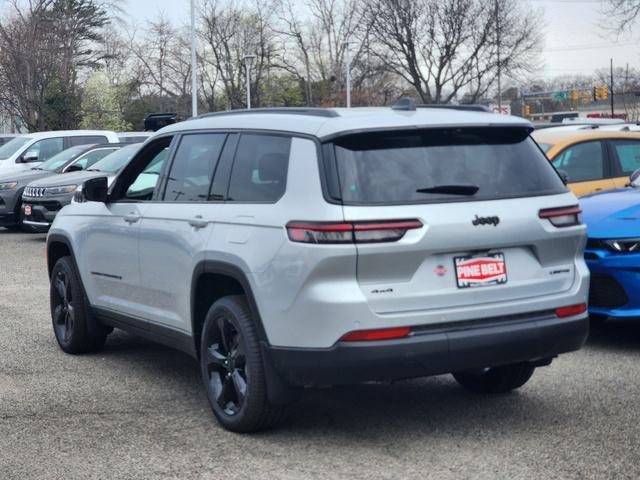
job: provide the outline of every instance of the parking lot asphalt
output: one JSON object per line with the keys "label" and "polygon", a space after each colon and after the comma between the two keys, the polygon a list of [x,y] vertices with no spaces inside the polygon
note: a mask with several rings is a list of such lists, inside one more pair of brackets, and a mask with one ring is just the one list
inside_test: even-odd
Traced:
{"label": "parking lot asphalt", "polygon": [[242,436],[221,430],[210,411],[194,361],[185,355],[120,332],[112,333],[103,352],[73,357],[58,350],[50,325],[43,235],[14,234],[0,229],[0,448],[0,479],[167,479],[436,478],[538,479],[545,478],[636,478],[640,477],[640,328],[632,324],[597,326],[584,350],[558,358],[550,367],[539,369],[529,383],[516,393],[494,397],[474,395],[461,389],[450,376],[398,382],[392,385],[372,384],[308,391],[292,408],[290,420],[277,431]]}

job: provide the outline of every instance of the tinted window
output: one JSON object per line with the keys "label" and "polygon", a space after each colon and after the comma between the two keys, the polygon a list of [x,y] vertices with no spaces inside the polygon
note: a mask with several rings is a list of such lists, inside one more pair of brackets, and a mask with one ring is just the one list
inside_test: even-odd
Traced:
{"label": "tinted window", "polygon": [[114,152],[117,148],[107,148],[103,149],[94,150],[80,157],[77,161],[73,162],[76,165],[78,165],[85,169],[93,165],[108,155]]}
{"label": "tinted window", "polygon": [[215,133],[210,134],[192,134],[183,136],[178,147],[168,178],[164,198],[168,201],[208,201],[209,190],[219,157],[227,134]]}
{"label": "tinted window", "polygon": [[135,153],[139,150],[140,146],[139,144],[132,144],[132,145],[124,147],[108,155],[98,162],[91,166],[88,170],[93,171],[93,170],[113,173],[117,172],[125,166],[131,159]]}
{"label": "tinted window", "polygon": [[[425,203],[434,201],[475,200],[553,194],[567,191],[559,177],[524,129],[514,128],[466,128],[462,129],[431,129],[421,131],[355,134],[337,140],[334,145],[342,198],[345,203],[358,204]],[[455,186],[464,187],[472,193],[465,195],[456,193]]]}
{"label": "tinted window", "polygon": [[230,180],[229,199],[235,201],[252,201],[275,202],[283,195],[285,190],[289,156],[291,144],[291,138],[282,136],[253,134],[243,134],[240,138]]}
{"label": "tinted window", "polygon": [[632,174],[635,170],[640,169],[640,141],[634,140],[610,140],[619,161],[622,172],[627,175]]}
{"label": "tinted window", "polygon": [[569,182],[576,182],[601,179],[604,178],[604,151],[602,142],[598,141],[591,141],[577,144],[566,149],[553,159],[553,163],[556,168],[564,170],[567,174]]}
{"label": "tinted window", "polygon": [[61,138],[50,138],[38,141],[31,145],[22,156],[25,160],[30,159],[34,162],[42,162],[46,161],[64,150],[63,139]]}
{"label": "tinted window", "polygon": [[76,136],[68,137],[70,145],[78,145],[93,144],[108,143],[108,139],[104,136],[97,135],[95,136]]}

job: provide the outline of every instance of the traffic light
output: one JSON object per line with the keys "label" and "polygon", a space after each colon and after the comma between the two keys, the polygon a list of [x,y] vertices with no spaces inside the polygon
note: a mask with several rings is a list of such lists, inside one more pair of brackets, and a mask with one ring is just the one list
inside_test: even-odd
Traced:
{"label": "traffic light", "polygon": [[589,103],[591,100],[591,96],[588,90],[585,90],[583,93],[583,103]]}
{"label": "traffic light", "polygon": [[596,101],[600,100],[600,89],[598,86],[594,86],[593,89],[593,100]]}
{"label": "traffic light", "polygon": [[607,85],[602,85],[600,93],[600,97],[603,101],[604,100],[608,99],[608,89]]}
{"label": "traffic light", "polygon": [[529,105],[525,105],[524,108],[524,115],[526,116],[530,116],[531,112],[531,109]]}
{"label": "traffic light", "polygon": [[579,94],[578,90],[574,89],[573,89],[571,93],[571,96],[572,100],[577,102],[579,99]]}

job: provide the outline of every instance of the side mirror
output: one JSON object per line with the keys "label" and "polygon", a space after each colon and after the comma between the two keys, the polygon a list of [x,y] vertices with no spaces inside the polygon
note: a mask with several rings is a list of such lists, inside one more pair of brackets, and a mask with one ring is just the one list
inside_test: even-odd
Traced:
{"label": "side mirror", "polygon": [[82,191],[85,201],[97,202],[106,203],[108,196],[108,184],[107,177],[99,177],[85,181],[82,187]]}
{"label": "side mirror", "polygon": [[630,175],[629,180],[629,185],[633,188],[640,188],[640,169],[637,169]]}
{"label": "side mirror", "polygon": [[74,172],[78,171],[82,171],[83,169],[82,165],[78,164],[72,164],[70,165],[64,169],[64,173]]}
{"label": "side mirror", "polygon": [[558,173],[560,176],[562,180],[565,185],[569,183],[569,178],[568,174],[565,170],[559,169],[558,168]]}
{"label": "side mirror", "polygon": [[37,151],[27,151],[25,154],[20,157],[19,156],[19,161],[16,163],[29,163],[38,161],[39,156]]}

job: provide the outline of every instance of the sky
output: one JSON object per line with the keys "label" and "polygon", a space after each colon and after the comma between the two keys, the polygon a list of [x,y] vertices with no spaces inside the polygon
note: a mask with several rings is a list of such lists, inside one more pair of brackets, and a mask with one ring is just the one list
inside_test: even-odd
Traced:
{"label": "sky", "polygon": [[[616,39],[605,31],[603,20],[603,0],[520,0],[529,4],[532,8],[541,10],[543,14],[543,30],[546,40],[541,59],[542,64],[539,72],[540,76],[548,78],[560,75],[591,74],[597,69],[609,67],[610,58],[613,58],[615,67],[625,67],[628,62],[631,67],[640,67],[640,21],[636,29],[637,33]],[[190,0],[125,0],[122,5],[130,18],[138,19],[138,23],[143,23],[145,19],[152,19],[162,13],[177,24],[187,23],[190,18]]]}

